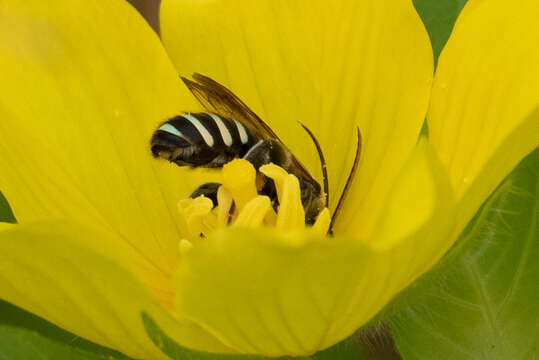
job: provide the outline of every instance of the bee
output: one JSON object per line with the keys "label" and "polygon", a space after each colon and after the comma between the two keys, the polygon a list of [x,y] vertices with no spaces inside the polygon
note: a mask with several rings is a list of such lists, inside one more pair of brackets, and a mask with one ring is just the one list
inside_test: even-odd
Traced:
{"label": "bee", "polygon": [[[320,158],[324,184],[324,190],[320,185],[265,122],[227,88],[207,76],[195,73],[192,80],[182,77],[183,82],[207,111],[202,113],[186,113],[172,117],[159,126],[151,138],[151,150],[154,157],[165,159],[180,166],[218,168],[236,158],[246,159],[258,170],[262,165],[274,163],[298,178],[301,192],[301,199],[305,212],[305,223],[313,224],[321,210],[328,206],[328,180],[326,166],[321,147],[313,134],[307,127],[300,123],[314,142]],[[216,183],[203,183],[190,194],[192,198],[203,195],[211,199],[215,206],[217,190],[220,184]],[[260,193],[268,195],[274,204],[278,205],[274,183],[269,179],[264,178],[264,182],[259,189]],[[332,223],[338,211],[357,165],[359,157],[361,139],[358,128],[358,146],[353,168],[332,218]]]}

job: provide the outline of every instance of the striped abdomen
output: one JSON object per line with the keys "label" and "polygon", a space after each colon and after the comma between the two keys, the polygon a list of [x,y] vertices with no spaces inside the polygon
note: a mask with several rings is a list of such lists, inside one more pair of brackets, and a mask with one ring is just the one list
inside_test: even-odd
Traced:
{"label": "striped abdomen", "polygon": [[191,114],[187,113],[180,116],[175,116],[164,123],[154,132],[151,142],[151,149],[154,156],[164,158],[181,166],[206,167],[219,167],[235,158],[241,157],[260,139],[259,135],[238,121],[230,119],[211,113],[197,113]]}

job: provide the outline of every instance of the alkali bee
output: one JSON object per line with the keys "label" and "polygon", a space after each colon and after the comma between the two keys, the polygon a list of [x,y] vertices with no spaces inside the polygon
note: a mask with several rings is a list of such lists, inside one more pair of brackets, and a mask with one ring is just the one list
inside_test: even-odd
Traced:
{"label": "alkali bee", "polygon": [[[234,158],[243,158],[252,163],[256,169],[265,164],[274,163],[298,178],[301,192],[301,198],[305,211],[307,224],[313,224],[320,211],[328,205],[328,180],[325,161],[319,144],[312,132],[305,126],[300,123],[314,142],[320,158],[324,180],[324,190],[267,124],[226,87],[206,76],[195,73],[192,80],[182,77],[184,83],[203,106],[207,112],[203,113],[185,113],[171,118],[160,125],[151,138],[151,150],[154,157],[162,158],[181,166],[219,168]],[[332,224],[340,208],[358,164],[361,144],[361,136],[358,128],[358,142],[354,163],[345,187],[332,218]],[[190,197],[194,198],[200,195],[208,196],[216,205],[216,195],[219,183],[203,183],[193,191]],[[274,204],[278,206],[274,183],[266,178],[263,186],[259,189],[260,193],[268,195]]]}

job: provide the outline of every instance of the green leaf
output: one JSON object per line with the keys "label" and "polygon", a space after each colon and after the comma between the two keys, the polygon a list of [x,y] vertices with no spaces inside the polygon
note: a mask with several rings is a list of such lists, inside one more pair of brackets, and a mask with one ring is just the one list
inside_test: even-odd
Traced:
{"label": "green leaf", "polygon": [[0,326],[0,339],[2,339],[0,350],[0,358],[14,360],[23,360],[34,359],[49,360],[66,359],[85,360],[110,359],[103,355],[88,353],[66,344],[57,343],[47,338],[42,336],[38,333],[27,329]]}
{"label": "green leaf", "polygon": [[534,359],[539,357],[539,237],[538,229],[539,209],[539,148],[525,159],[521,163],[484,205],[457,244],[436,268],[422,277],[396,300],[392,306],[399,311],[389,318],[396,345],[405,359]]}
{"label": "green leaf", "polygon": [[441,51],[449,37],[457,17],[467,0],[413,0],[414,5],[422,20],[429,34],[431,40],[435,62],[436,63]]}
{"label": "green leaf", "polygon": [[[232,355],[212,354],[188,349],[178,344],[163,332],[148,314],[142,312],[142,318],[147,334],[155,345],[165,354],[174,360],[255,360],[259,360],[270,359],[261,356],[241,355]],[[366,359],[366,353],[356,337],[352,337],[330,348],[308,357],[298,358],[282,357],[277,359],[284,360],[290,359],[303,360],[330,360],[334,359],[345,360],[357,360]]]}
{"label": "green leaf", "polygon": [[12,211],[6,199],[2,193],[0,191],[0,222],[16,223],[16,220]]}
{"label": "green leaf", "polygon": [[96,345],[59,328],[52,324],[38,317],[12,305],[0,299],[0,359],[19,360],[37,359],[44,360],[100,360],[104,359],[111,360],[129,360],[129,358],[115,351]]}

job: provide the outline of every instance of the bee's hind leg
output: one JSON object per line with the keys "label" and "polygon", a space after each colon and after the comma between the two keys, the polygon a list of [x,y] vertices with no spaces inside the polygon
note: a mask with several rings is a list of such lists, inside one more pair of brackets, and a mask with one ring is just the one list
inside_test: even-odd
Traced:
{"label": "bee's hind leg", "polygon": [[258,170],[262,165],[270,164],[268,163],[272,162],[276,164],[281,164],[286,157],[283,151],[281,146],[272,140],[265,139],[258,142],[242,157],[254,165],[253,166]]}
{"label": "bee's hind leg", "polygon": [[218,188],[222,185],[219,183],[209,182],[207,183],[203,183],[196,188],[189,196],[191,198],[196,198],[202,195],[212,200],[213,206],[213,207],[217,206],[217,194]]}
{"label": "bee's hind leg", "polygon": [[[274,163],[278,165],[281,165],[286,162],[286,155],[280,145],[272,140],[261,140],[252,147],[242,159],[248,160],[257,170],[262,166],[270,163]],[[271,199],[274,210],[277,210],[279,204],[275,185],[273,180],[262,175],[263,180],[263,184],[257,184],[259,194],[268,196]]]}

